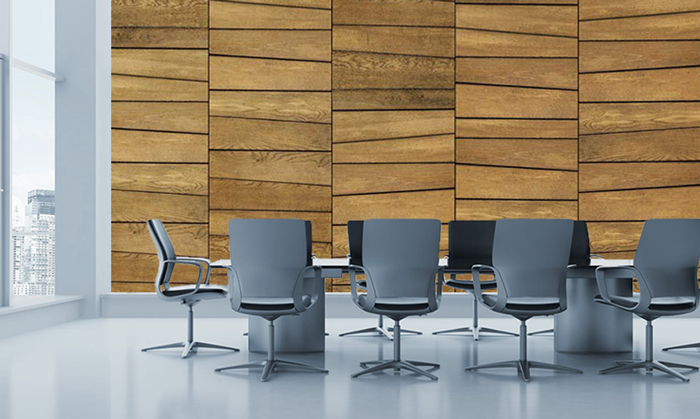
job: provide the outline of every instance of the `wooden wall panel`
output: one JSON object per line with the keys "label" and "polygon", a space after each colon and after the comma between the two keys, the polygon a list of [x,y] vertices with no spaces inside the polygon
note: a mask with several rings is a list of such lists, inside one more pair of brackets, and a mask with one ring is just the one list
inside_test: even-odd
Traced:
{"label": "wooden wall panel", "polygon": [[251,4],[251,2],[238,2],[216,1],[211,0],[210,11],[211,18],[210,27],[214,29],[330,29],[331,19],[331,10],[301,7],[286,7],[281,5],[263,4]]}
{"label": "wooden wall panel", "polygon": [[627,162],[660,161],[693,161],[700,160],[700,128],[684,128],[680,129],[657,130],[602,134],[581,135],[579,146],[579,156],[581,162]]}
{"label": "wooden wall panel", "polygon": [[217,116],[284,121],[316,123],[331,123],[331,94],[324,92],[293,92],[227,91],[210,91],[210,116]]}
{"label": "wooden wall panel", "polygon": [[307,151],[331,151],[331,145],[329,140],[331,135],[331,126],[327,124],[318,124],[295,122],[251,119],[211,116],[210,121],[210,149],[251,150]]}

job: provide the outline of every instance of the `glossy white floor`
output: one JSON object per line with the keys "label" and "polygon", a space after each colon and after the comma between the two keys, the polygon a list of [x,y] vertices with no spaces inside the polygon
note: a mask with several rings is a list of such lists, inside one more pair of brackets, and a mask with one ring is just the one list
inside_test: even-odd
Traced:
{"label": "glossy white floor", "polygon": [[[554,354],[551,337],[530,337],[529,356],[534,360],[553,362],[584,369],[584,375],[535,371],[530,383],[523,382],[512,369],[464,372],[464,366],[517,358],[518,344],[517,337],[484,337],[478,343],[465,336],[432,336],[430,331],[463,325],[461,321],[430,318],[406,320],[403,326],[428,332],[423,335],[403,338],[403,355],[408,359],[441,362],[437,383],[407,372],[398,376],[388,372],[351,379],[350,374],[360,369],[358,362],[392,356],[392,343],[379,337],[337,337],[338,332],[373,324],[370,319],[329,319],[326,326],[330,333],[325,354],[283,355],[279,357],[326,367],[331,374],[299,373],[274,374],[268,383],[259,382],[259,371],[214,373],[215,368],[263,358],[263,354],[250,354],[246,351],[245,320],[197,319],[195,337],[203,341],[241,347],[239,354],[204,350],[184,361],[177,351],[142,353],[140,347],[180,340],[186,332],[184,319],[100,319],[74,322],[0,340],[0,418],[209,418],[447,418],[471,416],[477,418],[617,418],[660,418],[695,417],[700,410],[700,373],[689,373],[690,384],[663,374],[646,375],[641,372],[599,376],[597,370],[611,365],[613,359],[628,358],[631,354],[589,356]],[[655,322],[657,358],[700,365],[700,350],[661,353],[661,346],[700,341],[700,319],[663,319]],[[483,319],[489,326],[516,330],[518,322],[510,319]],[[642,356],[643,322],[635,322],[635,356]],[[530,330],[551,325],[551,320],[533,319]]]}

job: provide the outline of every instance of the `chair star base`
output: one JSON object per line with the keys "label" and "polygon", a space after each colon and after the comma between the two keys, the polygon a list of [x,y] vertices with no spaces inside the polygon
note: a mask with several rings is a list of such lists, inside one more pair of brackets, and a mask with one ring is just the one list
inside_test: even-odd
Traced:
{"label": "chair star base", "polygon": [[219,372],[227,370],[238,369],[262,368],[262,374],[260,380],[263,382],[267,381],[270,373],[274,371],[278,367],[282,367],[295,368],[306,371],[324,373],[328,373],[328,370],[323,369],[300,363],[277,359],[265,360],[252,362],[226,367],[215,369],[215,372]]}
{"label": "chair star base", "polygon": [[554,333],[554,329],[553,328],[551,329],[547,329],[531,332],[527,335],[531,336]]}
{"label": "chair star base", "polygon": [[690,379],[672,368],[680,368],[687,369],[696,370],[700,369],[696,366],[663,361],[649,360],[626,360],[624,361],[614,361],[618,365],[599,371],[599,374],[605,374],[617,372],[628,371],[644,368],[647,373],[652,373],[654,369],[660,371],[678,378],[689,383]]}
{"label": "chair star base", "polygon": [[507,361],[481,365],[465,368],[465,371],[472,371],[480,369],[505,368],[517,368],[519,374],[525,382],[530,382],[530,369],[544,369],[581,374],[583,373],[583,371],[573,368],[558,365],[526,360],[514,360],[512,361]]}
{"label": "chair star base", "polygon": [[[389,333],[393,333],[394,328],[390,327],[387,329],[384,328],[383,317],[381,314],[379,317],[378,326],[346,332],[339,334],[340,337],[355,335],[359,334],[374,333],[378,336],[383,336],[387,338],[391,341],[393,341],[393,336]],[[411,334],[422,335],[423,332],[406,329],[402,329],[401,332]]]}
{"label": "chair star base", "polygon": [[670,347],[663,348],[662,350],[665,351],[680,349],[687,349],[696,348],[700,349],[700,342],[697,343],[681,345]]}
{"label": "chair star base", "polygon": [[182,357],[183,359],[188,357],[191,353],[197,353],[197,349],[202,348],[213,349],[230,350],[236,352],[241,351],[237,348],[219,345],[202,342],[194,341],[192,342],[180,342],[169,344],[156,346],[152,347],[144,348],[140,351],[145,352],[153,350],[157,350],[175,348],[183,348]]}
{"label": "chair star base", "polygon": [[375,365],[352,375],[352,378],[356,378],[363,375],[389,369],[393,369],[396,373],[403,369],[429,378],[432,380],[438,380],[438,377],[419,368],[419,366],[426,366],[434,368],[440,368],[439,364],[425,362],[415,361],[391,360],[378,360],[374,361],[369,361],[360,363],[361,367],[366,367],[369,365]]}
{"label": "chair star base", "polygon": [[477,326],[476,328],[472,327],[463,327],[459,328],[436,331],[432,333],[433,335],[463,333],[461,332],[470,333],[474,338],[474,340],[479,340],[481,333],[488,333],[504,335],[511,336],[519,336],[518,334],[513,332],[490,328]]}

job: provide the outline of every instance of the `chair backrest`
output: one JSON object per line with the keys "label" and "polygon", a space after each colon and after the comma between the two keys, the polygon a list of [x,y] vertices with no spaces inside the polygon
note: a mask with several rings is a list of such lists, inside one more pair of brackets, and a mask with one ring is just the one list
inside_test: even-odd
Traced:
{"label": "chair backrest", "polygon": [[361,267],[363,262],[362,257],[363,224],[363,221],[350,221],[347,223],[348,243],[350,258],[350,263]]}
{"label": "chair backrest", "polygon": [[309,264],[310,256],[309,248],[310,234],[309,223],[295,219],[232,219],[229,223],[231,265],[236,272],[240,285],[242,298],[292,298],[299,273]]}
{"label": "chair backrest", "polygon": [[566,298],[565,282],[570,253],[574,224],[572,220],[560,219],[505,219],[497,221],[494,240],[493,263],[502,276],[504,291],[507,298],[526,297],[539,297]]}
{"label": "chair backrest", "polygon": [[574,221],[574,226],[572,243],[569,260],[569,264],[575,265],[578,267],[585,267],[590,266],[590,244],[586,221]]}
{"label": "chair backrest", "polygon": [[[641,272],[651,292],[651,297],[687,296],[696,297],[698,292],[697,273],[698,262],[700,258],[700,219],[652,219],[645,222],[635,256],[634,264]],[[640,287],[640,292],[645,292],[644,287]]]}
{"label": "chair backrest", "polygon": [[156,287],[159,291],[161,285],[165,285],[167,289],[175,264],[170,264],[162,265],[163,260],[176,260],[176,255],[174,249],[164,226],[160,220],[153,219],[146,221],[158,255],[158,258],[161,263],[160,267],[156,277]]}
{"label": "chair backrest", "polygon": [[375,219],[364,221],[362,247],[363,265],[369,272],[377,298],[404,297],[415,297],[428,298],[429,292],[434,292],[436,280],[435,273],[438,266],[441,224],[439,220],[427,219]]}
{"label": "chair backrest", "polygon": [[496,221],[451,221],[449,224],[448,251],[449,255],[448,264],[448,270],[459,270],[470,271],[472,266],[476,264],[492,265],[492,256],[493,244]]}

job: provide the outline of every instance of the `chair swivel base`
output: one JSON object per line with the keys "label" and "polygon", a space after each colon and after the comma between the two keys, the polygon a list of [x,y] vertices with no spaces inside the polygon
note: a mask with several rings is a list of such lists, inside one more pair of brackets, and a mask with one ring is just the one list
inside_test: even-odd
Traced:
{"label": "chair swivel base", "polygon": [[554,329],[552,327],[551,329],[547,329],[531,332],[527,335],[532,336],[545,334],[554,333]]}
{"label": "chair swivel base", "polygon": [[[374,361],[361,362],[359,365],[366,369],[352,375],[351,378],[356,378],[360,376],[388,369],[392,369],[396,372],[404,369],[429,378],[432,380],[438,380],[438,377],[419,368],[419,366],[425,366],[433,368],[439,368],[440,364],[416,361],[392,360],[378,360]],[[367,367],[370,365],[374,365],[375,366]]]}
{"label": "chair swivel base", "polygon": [[277,359],[265,360],[252,362],[226,367],[215,369],[215,372],[219,372],[227,370],[238,369],[258,368],[262,368],[262,374],[260,380],[263,382],[267,381],[270,373],[274,371],[278,367],[285,367],[294,368],[307,371],[323,373],[328,373],[328,370],[323,369],[300,363],[299,363]]}
{"label": "chair swivel base", "polygon": [[162,345],[151,347],[141,349],[142,352],[148,352],[146,351],[165,349],[176,348],[183,348],[182,357],[183,359],[188,357],[191,353],[196,353],[199,348],[230,350],[236,352],[240,351],[238,348],[230,347],[219,345],[195,341],[191,342],[179,342],[170,344]]}
{"label": "chair swivel base", "polygon": [[481,365],[465,368],[465,371],[472,371],[480,369],[505,368],[513,367],[517,368],[518,372],[522,377],[524,381],[529,382],[530,380],[530,369],[543,369],[566,372],[581,374],[584,372],[583,371],[573,368],[552,364],[526,360],[514,360],[512,361],[507,361]]}
{"label": "chair swivel base", "polygon": [[688,383],[690,379],[672,368],[677,368],[695,370],[700,369],[696,366],[663,361],[649,360],[625,360],[623,361],[615,361],[615,366],[599,371],[599,374],[605,374],[632,370],[644,368],[647,373],[652,373],[654,369],[660,371],[680,379]]}
{"label": "chair swivel base", "polygon": [[502,330],[483,327],[477,326],[476,328],[472,327],[463,327],[459,328],[436,331],[432,333],[433,335],[446,334],[463,333],[461,332],[471,333],[475,340],[479,340],[481,333],[490,333],[503,335],[514,336],[520,336],[516,333]]}
{"label": "chair swivel base", "polygon": [[[384,328],[383,316],[379,315],[378,326],[342,333],[338,335],[341,337],[353,335],[370,333],[374,333],[378,336],[383,336],[387,338],[391,341],[395,338],[389,333],[394,331],[394,327]],[[422,335],[422,332],[402,328],[401,331],[403,333],[407,333],[419,335]]]}
{"label": "chair swivel base", "polygon": [[700,349],[700,341],[699,343],[687,344],[670,347],[663,348],[662,350],[665,351],[680,349],[687,349],[696,348]]}

